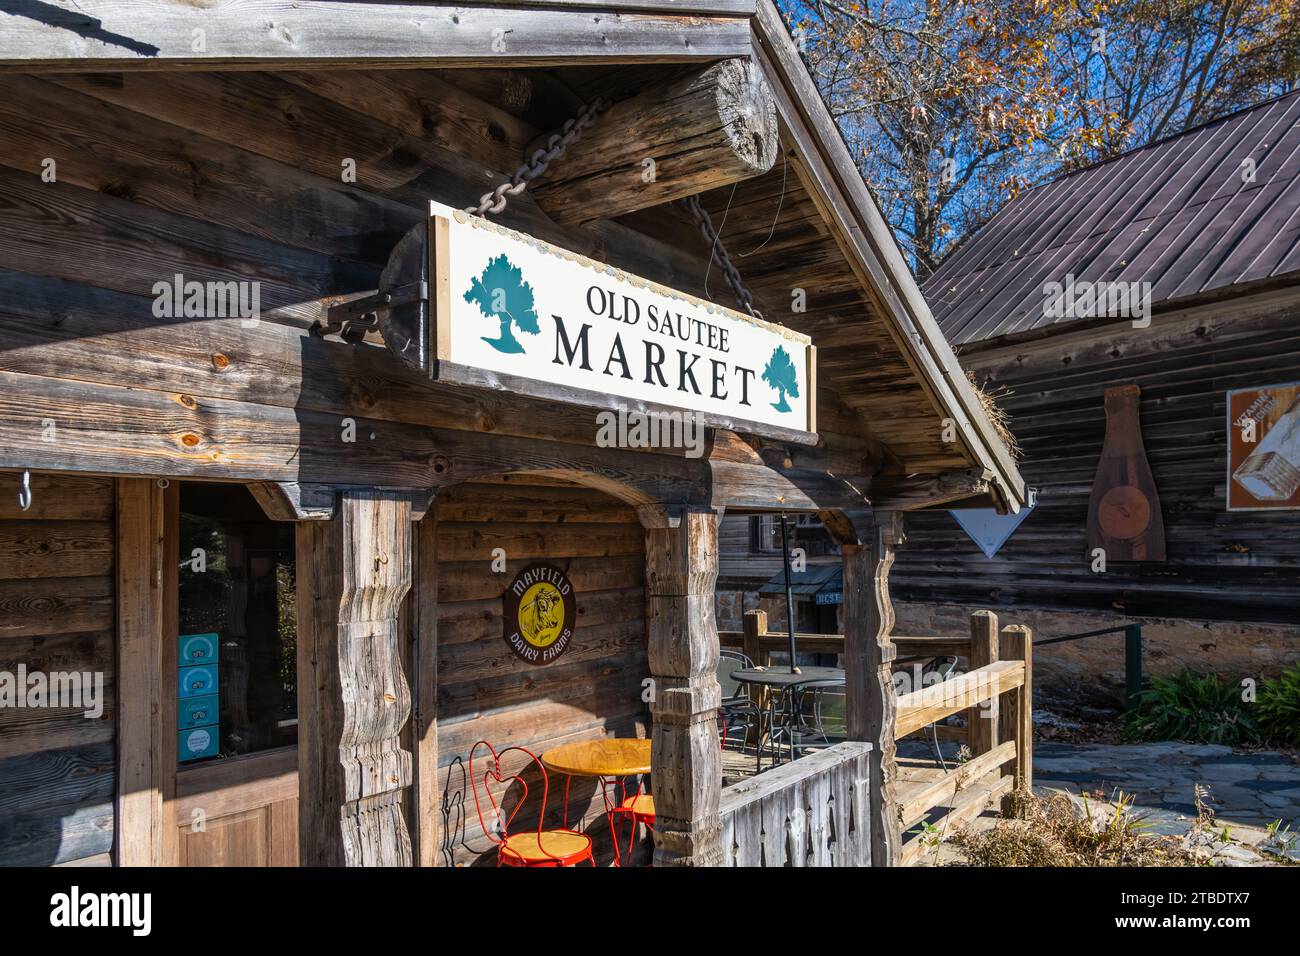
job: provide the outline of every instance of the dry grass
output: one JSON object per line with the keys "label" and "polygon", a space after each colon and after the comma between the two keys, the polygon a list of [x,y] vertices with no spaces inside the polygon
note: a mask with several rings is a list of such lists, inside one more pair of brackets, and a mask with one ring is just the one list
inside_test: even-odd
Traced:
{"label": "dry grass", "polygon": [[1010,416],[998,403],[999,398],[1011,392],[1004,387],[994,390],[989,390],[979,384],[973,372],[968,370],[966,375],[996,433],[1006,446],[1013,459],[1017,461],[1021,460],[1023,452],[1010,428]]}
{"label": "dry grass", "polygon": [[1085,796],[1081,807],[1061,792],[1044,798],[1020,792],[1014,796],[1014,813],[988,830],[978,833],[967,831],[954,835],[953,842],[965,858],[965,865],[983,867],[1036,866],[1093,867],[1194,866],[1201,863],[1174,838],[1147,834],[1143,822],[1133,814],[1131,799],[1120,796],[1115,806]]}

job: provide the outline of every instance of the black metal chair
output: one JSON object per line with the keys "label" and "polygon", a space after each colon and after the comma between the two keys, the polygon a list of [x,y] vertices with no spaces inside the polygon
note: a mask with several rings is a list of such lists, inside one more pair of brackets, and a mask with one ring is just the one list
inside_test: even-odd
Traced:
{"label": "black metal chair", "polygon": [[[717,676],[721,689],[721,705],[718,711],[722,750],[727,750],[729,741],[733,743],[733,749],[743,752],[752,732],[757,746],[761,714],[758,708],[748,695],[747,686],[731,677],[735,671],[753,668],[753,662],[741,652],[724,649],[720,653]],[[737,730],[741,731],[738,747],[735,743]]]}

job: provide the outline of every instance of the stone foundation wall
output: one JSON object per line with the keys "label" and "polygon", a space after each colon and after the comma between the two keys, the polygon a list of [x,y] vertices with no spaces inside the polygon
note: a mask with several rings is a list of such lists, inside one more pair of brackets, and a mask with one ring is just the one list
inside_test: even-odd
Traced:
{"label": "stone foundation wall", "polygon": [[[1187,668],[1233,680],[1271,676],[1285,667],[1300,662],[1300,626],[1247,624],[1145,619],[1081,612],[1038,611],[1027,609],[999,610],[1000,624],[1028,624],[1038,640],[1114,626],[1136,620],[1143,624],[1143,674],[1166,674]],[[1124,639],[1122,633],[1034,648],[1034,688],[1066,690],[1121,699],[1124,687]],[[912,635],[968,633],[970,607],[895,602],[896,633]]]}

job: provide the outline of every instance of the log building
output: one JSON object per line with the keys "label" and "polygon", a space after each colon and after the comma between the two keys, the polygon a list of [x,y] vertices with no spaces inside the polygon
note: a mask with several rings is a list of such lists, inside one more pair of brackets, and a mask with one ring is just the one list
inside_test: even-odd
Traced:
{"label": "log building", "polygon": [[[1012,608],[1044,639],[1135,621],[1143,624],[1145,670],[1166,672],[1185,666],[1235,679],[1261,676],[1300,659],[1299,445],[1282,441],[1300,415],[1300,139],[1300,95],[1291,93],[1028,191],[1004,207],[990,223],[949,256],[923,290],[961,361],[1005,408],[1024,454],[1022,473],[1037,492],[1037,505],[990,560],[947,514],[917,516],[896,567],[895,588],[904,629],[933,628],[963,616],[969,606]],[[1123,687],[1123,640],[1117,636],[1054,645],[1038,657],[1043,682]],[[1100,540],[1091,532],[1104,532],[1105,463],[1117,444],[1135,485],[1147,484],[1132,514],[1148,516],[1116,539]],[[1110,553],[1104,572],[1094,565],[1098,544]],[[1114,407],[1124,393],[1131,413]],[[1126,548],[1141,538],[1145,553]]]}
{"label": "log building", "polygon": [[[53,0],[39,5],[0,3],[0,675],[10,675],[7,706],[0,707],[0,864],[451,865],[491,858],[470,808],[464,762],[474,740],[536,750],[601,735],[652,737],[656,864],[712,865],[722,861],[714,614],[718,516],[783,511],[818,516],[842,548],[850,729],[874,821],[892,820],[893,713],[888,572],[902,512],[962,499],[1015,512],[1025,487],[913,282],[783,24],[769,0],[560,0],[448,4],[314,0],[262,4]],[[552,258],[528,276],[532,295],[551,295],[562,273],[672,302],[732,334],[781,336],[817,349],[801,378],[806,417],[787,428],[757,420],[786,403],[754,376],[752,408],[706,414],[702,451],[601,442],[598,415],[618,411],[679,413],[686,403],[576,385],[588,363],[575,327],[563,362],[551,315],[478,307],[501,318],[501,354],[514,318],[521,348],[564,369],[518,376],[457,360],[458,348],[482,348],[497,322],[457,339],[474,290],[451,285],[463,253],[475,242]],[[575,625],[564,655],[540,666],[503,639],[503,594],[540,562],[573,585]],[[29,693],[32,674],[102,678],[102,693],[55,707]],[[899,858],[892,824],[876,826],[867,860]],[[599,795],[575,786],[570,819],[597,816]]]}

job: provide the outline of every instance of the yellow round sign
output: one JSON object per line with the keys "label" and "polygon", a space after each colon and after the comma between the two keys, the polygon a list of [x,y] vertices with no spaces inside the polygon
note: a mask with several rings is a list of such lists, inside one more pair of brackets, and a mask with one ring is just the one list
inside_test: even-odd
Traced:
{"label": "yellow round sign", "polygon": [[503,596],[504,637],[514,653],[529,664],[544,665],[554,661],[568,648],[576,621],[576,601],[572,585],[562,571],[552,565],[536,564],[522,569]]}
{"label": "yellow round sign", "polygon": [[565,611],[563,597],[558,589],[547,581],[541,581],[528,588],[524,593],[519,603],[517,624],[521,635],[531,645],[542,648],[550,646],[562,633],[565,620]]}

